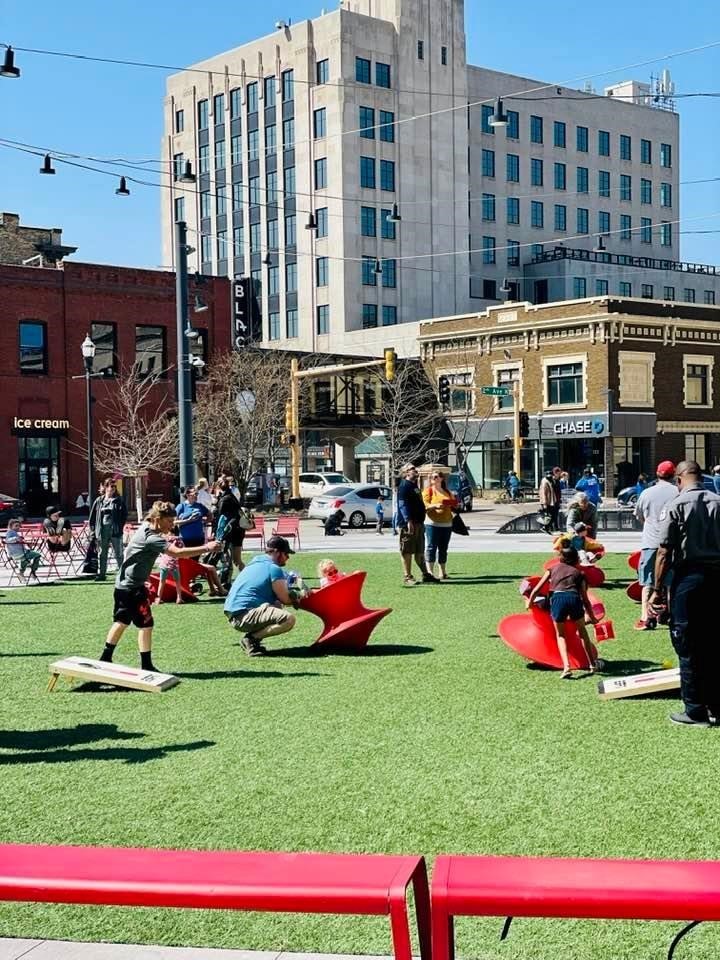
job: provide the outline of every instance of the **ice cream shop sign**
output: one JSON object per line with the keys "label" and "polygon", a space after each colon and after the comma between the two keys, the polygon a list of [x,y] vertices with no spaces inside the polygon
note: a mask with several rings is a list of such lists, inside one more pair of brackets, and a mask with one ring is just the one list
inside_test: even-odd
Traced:
{"label": "ice cream shop sign", "polygon": [[66,434],[70,428],[70,421],[66,419],[42,418],[26,418],[15,416],[12,422],[11,434],[17,436],[39,434]]}

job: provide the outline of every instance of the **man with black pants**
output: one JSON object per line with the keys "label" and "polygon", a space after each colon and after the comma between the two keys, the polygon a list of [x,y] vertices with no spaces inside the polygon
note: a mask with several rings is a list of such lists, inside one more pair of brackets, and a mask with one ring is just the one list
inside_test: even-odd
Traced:
{"label": "man with black pants", "polygon": [[427,567],[424,554],[425,548],[424,523],[426,511],[422,496],[417,486],[418,471],[414,464],[408,463],[402,469],[403,478],[399,484],[397,496],[397,525],[399,529],[400,550],[404,574],[403,582],[405,586],[414,586],[417,582],[412,575],[412,563],[413,557],[422,574],[422,583],[439,583],[440,581],[431,574]]}
{"label": "man with black pants", "polygon": [[651,606],[658,606],[663,600],[663,585],[667,572],[672,569],[673,578],[670,589],[670,626],[673,645],[679,658],[681,689],[684,712],[670,714],[671,722],[688,725],[716,725],[720,717],[720,646],[716,638],[717,600],[720,595],[720,496],[704,489],[700,465],[693,461],[684,461],[677,465],[676,481],[680,487],[679,496],[662,509],[660,515],[660,544],[657,555]]}

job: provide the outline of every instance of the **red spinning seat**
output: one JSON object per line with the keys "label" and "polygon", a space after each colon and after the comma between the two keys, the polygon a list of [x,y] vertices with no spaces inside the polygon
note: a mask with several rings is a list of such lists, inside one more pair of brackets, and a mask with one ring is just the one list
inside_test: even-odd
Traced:
{"label": "red spinning seat", "polygon": [[[180,558],[179,563],[181,596],[184,602],[196,602],[199,598],[190,590],[190,584],[193,579],[205,576],[202,566],[193,558]],[[176,588],[174,578],[168,577],[165,581],[161,599],[165,602],[174,602],[176,598]],[[159,589],[159,574],[153,572],[148,579],[151,592],[158,597]]]}
{"label": "red spinning seat", "polygon": [[641,551],[635,551],[628,556],[627,560],[628,564],[633,570],[637,571],[639,566]]}
{"label": "red spinning seat", "polygon": [[[595,588],[602,586],[605,581],[605,574],[603,570],[594,564],[580,564],[578,568],[582,571],[585,576],[588,587]],[[546,561],[543,566],[543,570],[549,570],[560,562],[560,558],[554,557]]]}
{"label": "red spinning seat", "polygon": [[366,646],[371,633],[377,624],[391,612],[391,608],[369,609],[364,606],[360,596],[362,587],[367,575],[365,571],[357,571],[339,580],[311,593],[300,601],[299,607],[322,618],[323,630],[313,645],[360,650]]}

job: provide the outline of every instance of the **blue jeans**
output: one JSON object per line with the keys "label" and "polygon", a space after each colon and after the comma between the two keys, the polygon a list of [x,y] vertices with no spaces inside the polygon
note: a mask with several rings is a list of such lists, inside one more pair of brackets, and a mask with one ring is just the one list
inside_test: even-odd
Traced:
{"label": "blue jeans", "polygon": [[447,561],[448,548],[452,532],[452,527],[444,527],[425,524],[426,545],[425,558],[428,565],[434,563],[437,556],[437,562],[441,565],[445,565]]}
{"label": "blue jeans", "polygon": [[709,567],[697,567],[676,571],[671,592],[670,613],[670,629],[673,646],[679,658],[681,689],[681,696],[688,716],[696,720],[706,720],[709,712],[720,719],[720,645],[717,640],[715,627],[717,604],[717,598],[720,593],[720,570]]}

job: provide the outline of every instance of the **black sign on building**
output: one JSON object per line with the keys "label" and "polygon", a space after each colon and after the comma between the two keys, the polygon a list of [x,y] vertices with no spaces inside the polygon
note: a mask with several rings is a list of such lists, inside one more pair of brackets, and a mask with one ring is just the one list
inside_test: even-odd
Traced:
{"label": "black sign on building", "polygon": [[247,344],[259,342],[262,338],[262,322],[260,306],[252,278],[244,276],[235,279],[233,284],[234,320],[234,343],[236,348],[240,349]]}

